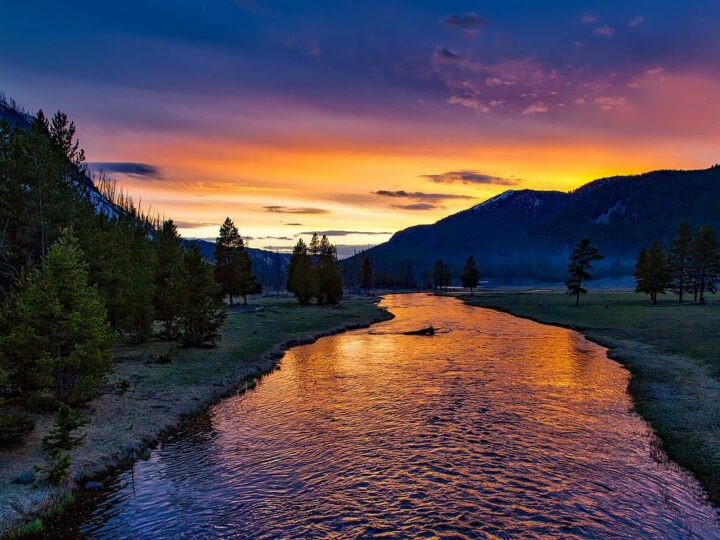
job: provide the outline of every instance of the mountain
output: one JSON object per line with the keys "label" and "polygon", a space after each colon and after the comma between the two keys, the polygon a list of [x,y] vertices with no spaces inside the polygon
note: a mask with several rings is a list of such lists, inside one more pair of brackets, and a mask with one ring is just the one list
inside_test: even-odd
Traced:
{"label": "mountain", "polygon": [[[285,288],[286,273],[290,258],[290,254],[284,253],[277,253],[266,250],[254,248],[245,248],[252,259],[253,270],[258,280],[265,288],[277,289],[281,289]],[[183,244],[187,247],[193,243],[197,244],[206,260],[214,263],[214,251],[215,243],[211,241],[200,239],[182,239]]]}
{"label": "mountain", "polygon": [[[589,236],[606,258],[595,265],[595,277],[617,277],[630,274],[639,249],[658,238],[668,245],[679,223],[687,221],[695,226],[708,223],[720,231],[720,165],[703,170],[661,170],[633,176],[620,176],[596,180],[570,192],[525,190],[510,190],[473,207],[447,217],[431,225],[414,226],[398,232],[387,242],[367,251],[373,262],[376,276],[404,286],[409,279],[422,284],[428,280],[433,261],[442,259],[449,263],[454,277],[458,275],[466,258],[471,254],[475,257],[483,277],[506,281],[530,279],[544,281],[559,281],[565,278],[568,254],[580,237]],[[344,261],[345,277],[354,280],[361,255]]]}

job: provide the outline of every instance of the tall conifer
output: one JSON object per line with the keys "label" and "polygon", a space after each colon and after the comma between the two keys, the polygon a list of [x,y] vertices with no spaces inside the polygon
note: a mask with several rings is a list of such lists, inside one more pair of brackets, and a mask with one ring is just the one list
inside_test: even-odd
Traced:
{"label": "tall conifer", "polygon": [[596,247],[592,246],[589,238],[582,238],[571,253],[568,267],[569,277],[566,284],[568,294],[575,297],[575,307],[580,307],[580,294],[586,294],[587,290],[583,286],[585,282],[591,280],[592,276],[589,272],[594,261],[604,259]]}

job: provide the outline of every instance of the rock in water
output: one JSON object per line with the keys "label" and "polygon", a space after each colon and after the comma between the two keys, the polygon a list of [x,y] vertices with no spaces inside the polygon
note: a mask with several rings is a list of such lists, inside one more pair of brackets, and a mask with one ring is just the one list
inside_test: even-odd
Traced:
{"label": "rock in water", "polygon": [[435,331],[434,327],[430,326],[428,327],[417,330],[404,332],[405,335],[414,335],[431,336],[435,335]]}
{"label": "rock in water", "polygon": [[101,482],[97,481],[89,481],[84,484],[84,489],[89,490],[97,490],[102,489],[103,485]]}

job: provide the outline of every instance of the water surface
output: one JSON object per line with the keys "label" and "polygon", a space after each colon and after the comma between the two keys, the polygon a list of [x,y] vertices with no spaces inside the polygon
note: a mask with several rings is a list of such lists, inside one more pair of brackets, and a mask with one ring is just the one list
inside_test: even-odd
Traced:
{"label": "water surface", "polygon": [[[605,350],[573,332],[466,305],[455,299],[420,294],[387,296],[382,302],[397,318],[370,328],[335,336],[289,351],[279,370],[265,378],[255,390],[219,403],[153,452],[151,459],[115,476],[109,489],[81,503],[53,535],[72,537],[124,538],[185,537],[289,538],[420,537],[604,537],[720,538],[715,510],[704,502],[701,489],[692,477],[666,461],[645,422],[631,410],[626,369],[606,358]],[[443,331],[434,337],[406,336],[399,333],[431,324]]]}

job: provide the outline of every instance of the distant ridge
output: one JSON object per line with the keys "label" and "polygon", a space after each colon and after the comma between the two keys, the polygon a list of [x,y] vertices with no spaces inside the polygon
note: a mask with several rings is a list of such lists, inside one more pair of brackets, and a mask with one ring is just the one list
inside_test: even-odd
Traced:
{"label": "distant ridge", "polygon": [[[444,258],[456,277],[468,255],[474,256],[484,278],[508,281],[517,280],[559,281],[564,279],[569,250],[582,235],[592,238],[606,258],[596,265],[596,277],[618,277],[630,274],[639,249],[657,238],[668,243],[679,223],[686,220],[695,226],[708,223],[720,231],[720,165],[702,170],[660,170],[637,175],[600,178],[570,192],[529,190],[509,190],[468,209],[446,217],[431,225],[420,225],[397,232],[389,241],[367,251],[373,261],[376,275],[382,274],[391,279],[404,279],[410,275],[420,284],[429,279],[432,262]],[[344,262],[347,276],[351,278],[358,264],[358,256]]]}

